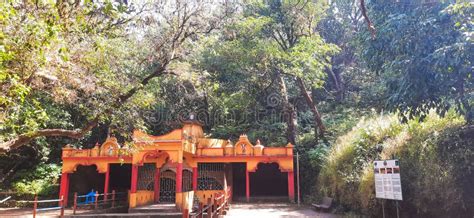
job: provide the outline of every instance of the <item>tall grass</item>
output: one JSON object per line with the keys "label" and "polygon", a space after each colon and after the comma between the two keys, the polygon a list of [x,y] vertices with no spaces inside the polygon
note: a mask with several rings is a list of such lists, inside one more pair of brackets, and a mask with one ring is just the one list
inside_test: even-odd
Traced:
{"label": "tall grass", "polygon": [[[466,128],[463,118],[450,111],[445,117],[440,117],[434,114],[430,114],[425,121],[413,120],[406,124],[401,124],[395,115],[379,115],[361,119],[357,125],[349,132],[339,137],[331,149],[321,170],[316,187],[320,194],[335,198],[338,211],[354,211],[373,216],[381,215],[381,201],[375,199],[373,165],[374,160],[395,158],[400,159],[404,201],[401,202],[402,211],[408,216],[431,217],[450,216],[462,216],[474,213],[471,208],[474,196],[464,194],[473,191],[469,184],[474,176],[474,131],[470,128]],[[388,203],[388,211],[394,209]]]}

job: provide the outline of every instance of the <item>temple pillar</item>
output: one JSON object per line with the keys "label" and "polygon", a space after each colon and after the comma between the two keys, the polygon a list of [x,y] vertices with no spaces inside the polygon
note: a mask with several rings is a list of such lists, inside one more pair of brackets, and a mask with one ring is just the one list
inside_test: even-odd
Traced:
{"label": "temple pillar", "polygon": [[250,200],[250,189],[249,185],[250,187],[249,178],[249,172],[247,168],[246,169],[246,199],[248,203]]}
{"label": "temple pillar", "polygon": [[288,192],[289,200],[292,202],[296,201],[295,200],[294,182],[294,173],[293,171],[289,171],[288,174]]}
{"label": "temple pillar", "polygon": [[155,172],[154,183],[154,199],[155,203],[159,202],[160,194],[160,168],[156,168]]}
{"label": "temple pillar", "polygon": [[182,175],[183,167],[183,163],[179,163],[177,164],[176,175],[176,193],[181,193],[182,191]]}
{"label": "temple pillar", "polygon": [[60,186],[60,190],[59,197],[60,199],[62,195],[64,199],[64,207],[68,206],[67,205],[68,198],[69,186],[69,174],[67,173],[62,173],[61,177]]}
{"label": "temple pillar", "polygon": [[198,187],[198,169],[197,167],[193,167],[193,178],[192,183],[194,192],[195,191],[197,191]]}
{"label": "temple pillar", "polygon": [[132,165],[131,182],[131,188],[130,192],[132,193],[136,193],[137,189],[138,170],[138,165]]}
{"label": "temple pillar", "polygon": [[107,200],[108,197],[107,194],[109,191],[109,181],[110,171],[109,173],[110,166],[111,165],[107,164],[107,171],[105,173],[105,177],[104,192],[104,200]]}

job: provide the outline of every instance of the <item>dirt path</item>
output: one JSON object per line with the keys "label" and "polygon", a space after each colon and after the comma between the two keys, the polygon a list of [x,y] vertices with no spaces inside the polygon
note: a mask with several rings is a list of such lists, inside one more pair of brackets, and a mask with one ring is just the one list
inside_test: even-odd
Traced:
{"label": "dirt path", "polygon": [[[0,208],[0,218],[32,218],[32,209],[30,208]],[[36,217],[39,218],[46,218],[59,217],[60,211],[58,210],[54,210],[52,211],[38,212]],[[65,209],[64,211],[64,215],[68,216],[69,215],[73,215],[73,210],[71,209]],[[77,214],[81,214],[83,213],[90,212],[90,210],[81,210],[77,212]]]}
{"label": "dirt path", "polygon": [[333,214],[327,213],[317,212],[312,209],[308,207],[304,206],[298,208],[296,205],[287,203],[236,203],[231,205],[231,208],[225,218],[259,218],[282,217],[308,217],[331,218],[339,218],[339,216]]}

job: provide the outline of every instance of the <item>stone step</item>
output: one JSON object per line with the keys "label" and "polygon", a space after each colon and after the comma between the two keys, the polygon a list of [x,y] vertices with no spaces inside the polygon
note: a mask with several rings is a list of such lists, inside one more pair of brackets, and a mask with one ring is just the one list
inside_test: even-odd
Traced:
{"label": "stone step", "polygon": [[76,218],[82,218],[91,217],[106,218],[113,217],[118,218],[125,217],[129,218],[130,217],[138,218],[161,217],[168,217],[172,218],[174,217],[179,218],[177,217],[182,217],[182,212],[178,211],[174,203],[172,204],[155,204],[137,207],[128,210],[127,214],[125,210],[124,213],[120,213],[115,212],[109,213],[100,213],[82,214],[67,216],[65,217]]}
{"label": "stone step", "polygon": [[159,213],[119,213],[99,214],[90,214],[80,215],[68,216],[66,217],[77,218],[85,218],[89,217],[100,218],[108,218],[112,217],[117,218],[128,218],[132,217],[139,218],[144,218],[161,217],[178,218],[182,217],[182,213],[178,212],[169,213],[165,212],[161,212]]}
{"label": "stone step", "polygon": [[129,209],[129,213],[175,213],[175,212],[179,213],[179,212],[174,203],[170,204],[155,204],[137,207],[135,208]]}

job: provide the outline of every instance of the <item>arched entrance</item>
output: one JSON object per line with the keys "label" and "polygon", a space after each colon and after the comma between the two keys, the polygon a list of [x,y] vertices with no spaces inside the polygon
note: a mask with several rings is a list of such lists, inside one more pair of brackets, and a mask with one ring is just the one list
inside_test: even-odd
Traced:
{"label": "arched entrance", "polygon": [[96,165],[85,166],[83,165],[79,165],[74,173],[71,173],[69,179],[70,179],[69,192],[68,196],[72,201],[75,191],[80,195],[86,194],[91,191],[97,191],[100,193],[102,193],[104,189],[105,177],[104,173],[98,173]]}
{"label": "arched entrance", "polygon": [[176,174],[174,171],[167,169],[169,170],[165,170],[160,173],[160,192],[159,201],[162,202],[174,203],[176,199],[176,182],[175,177],[176,179]]}
{"label": "arched entrance", "polygon": [[288,196],[288,174],[280,171],[278,163],[259,163],[257,166],[257,171],[249,174],[250,180],[250,196],[253,197],[276,196]]}
{"label": "arched entrance", "polygon": [[132,165],[130,164],[122,164],[118,163],[116,164],[110,164],[109,171],[110,178],[109,183],[109,192],[113,190],[117,192],[124,192],[126,193],[131,187],[131,173]]}

